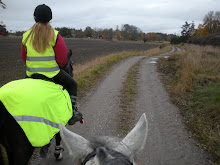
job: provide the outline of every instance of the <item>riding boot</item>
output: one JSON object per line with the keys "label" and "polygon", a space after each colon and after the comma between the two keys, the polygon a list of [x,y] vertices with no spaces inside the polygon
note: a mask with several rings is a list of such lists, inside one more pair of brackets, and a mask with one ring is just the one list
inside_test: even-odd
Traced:
{"label": "riding boot", "polygon": [[70,96],[72,105],[73,114],[69,121],[68,122],[69,125],[72,125],[79,121],[81,121],[83,119],[83,115],[79,112],[77,107],[76,102],[77,97],[72,95]]}
{"label": "riding boot", "polygon": [[63,158],[63,154],[62,154],[64,150],[65,149],[61,147],[61,145],[57,146],[55,146],[54,155],[55,156],[57,160],[61,160]]}

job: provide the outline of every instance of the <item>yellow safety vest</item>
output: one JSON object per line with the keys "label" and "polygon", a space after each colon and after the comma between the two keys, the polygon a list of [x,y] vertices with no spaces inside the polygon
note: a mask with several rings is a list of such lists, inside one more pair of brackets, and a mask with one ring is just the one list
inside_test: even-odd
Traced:
{"label": "yellow safety vest", "polygon": [[23,34],[23,38],[22,41],[23,45],[27,48],[26,69],[26,73],[28,77],[30,77],[34,74],[36,73],[44,75],[49,78],[51,78],[55,76],[59,73],[60,69],[56,61],[55,57],[55,53],[53,49],[53,48],[55,45],[58,33],[58,31],[54,30],[54,39],[51,43],[50,41],[50,47],[47,47],[45,52],[44,53],[40,53],[35,50],[32,43],[29,38],[27,42],[26,43],[24,42],[27,37],[31,31],[31,29],[29,30]]}
{"label": "yellow safety vest", "polygon": [[37,147],[41,147],[49,143],[50,141],[57,132],[59,132],[58,125],[59,122],[65,126],[72,115],[72,109],[70,97],[67,91],[60,85],[47,81],[39,79],[25,78],[27,79],[16,80],[8,83],[0,88],[0,100],[4,105],[8,111],[14,118],[18,123],[24,131],[26,135],[32,146]]}

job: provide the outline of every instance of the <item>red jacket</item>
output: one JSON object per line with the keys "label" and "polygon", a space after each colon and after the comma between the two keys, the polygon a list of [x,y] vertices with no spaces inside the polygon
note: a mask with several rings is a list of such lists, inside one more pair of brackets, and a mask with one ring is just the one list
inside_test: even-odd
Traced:
{"label": "red jacket", "polygon": [[[57,40],[55,46],[53,47],[55,54],[56,60],[60,68],[63,68],[65,66],[67,59],[67,54],[68,50],[64,41],[61,35],[59,33],[57,36]],[[21,57],[26,64],[26,61],[27,53],[24,45],[22,43],[21,50]]]}

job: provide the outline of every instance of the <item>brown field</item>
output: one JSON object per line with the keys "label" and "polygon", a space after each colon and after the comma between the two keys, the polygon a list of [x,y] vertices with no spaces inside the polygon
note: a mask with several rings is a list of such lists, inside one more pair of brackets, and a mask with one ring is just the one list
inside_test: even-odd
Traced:
{"label": "brown field", "polygon": [[[95,58],[115,53],[126,51],[144,51],[153,48],[157,47],[158,45],[147,44],[136,42],[138,43],[132,42],[121,42],[111,41],[99,40],[69,39],[65,39],[65,42],[68,48],[68,49],[72,49],[73,55],[72,59],[74,63],[74,65],[79,64],[83,64]],[[0,37],[0,64],[1,68],[0,73],[0,86],[8,82],[13,80],[18,79],[25,77],[25,65],[20,56],[21,37],[6,38]]]}

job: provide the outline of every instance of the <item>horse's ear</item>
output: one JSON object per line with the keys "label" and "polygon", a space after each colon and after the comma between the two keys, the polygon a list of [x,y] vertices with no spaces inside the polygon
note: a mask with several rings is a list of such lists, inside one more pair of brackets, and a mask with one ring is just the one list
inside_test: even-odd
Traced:
{"label": "horse's ear", "polygon": [[71,157],[76,158],[81,158],[87,155],[91,152],[94,151],[89,147],[90,145],[89,141],[81,136],[70,131],[66,128],[60,123],[59,124],[60,134],[63,141],[68,150]]}
{"label": "horse's ear", "polygon": [[70,48],[67,54],[67,58],[70,58],[72,55],[72,50]]}
{"label": "horse's ear", "polygon": [[128,156],[132,156],[130,155],[133,154],[143,149],[146,142],[147,135],[148,129],[148,124],[145,113],[144,112],[136,125],[127,135],[122,141],[122,143],[115,148],[115,150],[124,154]]}

